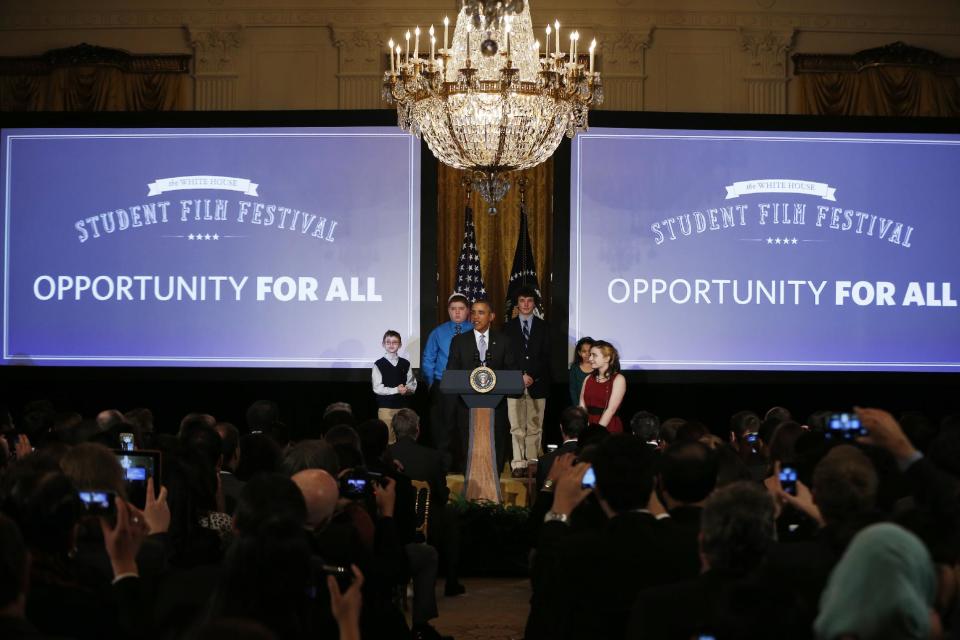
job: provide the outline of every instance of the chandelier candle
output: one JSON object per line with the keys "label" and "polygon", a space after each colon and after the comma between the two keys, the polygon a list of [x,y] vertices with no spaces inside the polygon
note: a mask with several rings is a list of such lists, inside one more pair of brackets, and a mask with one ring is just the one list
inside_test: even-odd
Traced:
{"label": "chandelier candle", "polygon": [[414,31],[415,37],[414,57],[418,62],[419,58],[419,41],[421,32],[419,26],[417,26]]}
{"label": "chandelier candle", "polygon": [[589,48],[589,52],[590,56],[589,61],[589,71],[592,76],[594,72],[594,56],[596,45],[597,44],[595,39],[593,39]]}
{"label": "chandelier candle", "polygon": [[448,32],[449,22],[449,18],[445,16],[444,19],[444,55],[449,55]]}
{"label": "chandelier candle", "polygon": [[549,48],[550,37],[552,30],[549,24],[546,26],[545,49],[545,59],[548,59],[550,51]]}
{"label": "chandelier candle", "polygon": [[394,55],[393,56],[394,48],[394,42],[391,37],[388,43],[388,51],[390,56],[391,68],[391,75],[394,76],[396,75]]}
{"label": "chandelier candle", "polygon": [[556,53],[562,57],[562,52],[560,46],[560,24],[558,20],[554,24],[554,28],[556,40]]}

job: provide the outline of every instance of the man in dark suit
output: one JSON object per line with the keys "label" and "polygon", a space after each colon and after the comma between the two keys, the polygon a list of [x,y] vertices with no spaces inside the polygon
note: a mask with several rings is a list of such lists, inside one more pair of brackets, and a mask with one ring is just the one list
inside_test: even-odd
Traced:
{"label": "man in dark suit", "polygon": [[538,490],[542,490],[550,470],[556,459],[561,455],[568,453],[576,453],[578,445],[578,440],[580,433],[587,425],[587,413],[577,405],[565,408],[560,417],[560,427],[563,443],[555,450],[540,458],[537,467],[537,482]]}
{"label": "man in dark suit", "polygon": [[412,409],[402,409],[393,418],[391,426],[398,440],[389,448],[393,459],[401,464],[404,472],[410,479],[428,482],[430,489],[430,507],[428,525],[428,543],[436,547],[440,555],[440,560],[446,583],[444,593],[448,596],[462,595],[466,589],[458,582],[459,556],[459,532],[454,507],[448,503],[449,491],[446,482],[446,469],[445,458],[441,452],[418,443],[420,418]]}
{"label": "man in dark suit", "polygon": [[677,546],[683,549],[683,566],[677,577],[684,579],[693,579],[700,573],[701,565],[698,540],[703,504],[715,488],[718,469],[718,463],[715,453],[700,441],[694,442],[676,442],[665,449],[660,457],[658,483],[662,499],[675,526]]}
{"label": "man in dark suit", "polygon": [[[477,300],[471,306],[471,321],[475,330],[454,336],[451,340],[447,370],[471,370],[484,364],[494,370],[516,370],[518,366],[508,337],[492,328],[491,323],[496,317],[489,302],[485,300]],[[507,457],[508,423],[506,403],[502,403],[495,409],[495,446],[498,471],[502,469]],[[461,401],[458,412],[458,426],[464,451],[467,451],[469,416],[465,405]]]}
{"label": "man in dark suit", "polygon": [[513,451],[512,467],[515,472],[525,470],[528,461],[538,459],[540,455],[543,421],[550,384],[550,337],[547,323],[534,315],[537,294],[531,287],[525,286],[516,290],[515,303],[519,314],[505,324],[504,331],[509,339],[516,360],[523,374],[525,388],[522,396],[507,399],[507,405]]}
{"label": "man in dark suit", "polygon": [[[630,639],[653,639],[692,638],[699,634],[714,635],[722,621],[727,594],[762,564],[775,540],[774,503],[766,490],[753,482],[741,481],[726,486],[714,492],[704,503],[699,547],[705,571],[693,579],[649,588],[639,593],[633,607],[625,636]],[[786,637],[778,630],[768,629],[764,637]]]}
{"label": "man in dark suit", "polygon": [[592,491],[581,484],[589,465],[584,461],[560,471],[551,509],[544,518],[531,572],[533,593],[525,637],[530,640],[571,638],[622,639],[631,608],[638,592],[645,588],[669,583],[676,578],[678,562],[673,524],[656,501],[651,501],[655,455],[642,441],[627,435],[611,435],[601,442],[594,453],[592,467],[595,474],[595,496],[608,520],[598,527],[579,529],[569,527],[570,516],[576,507]]}

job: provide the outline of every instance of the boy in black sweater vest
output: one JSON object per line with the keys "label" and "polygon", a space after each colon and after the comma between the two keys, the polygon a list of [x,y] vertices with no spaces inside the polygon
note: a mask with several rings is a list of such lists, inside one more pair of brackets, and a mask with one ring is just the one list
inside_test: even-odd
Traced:
{"label": "boy in black sweater vest", "polygon": [[[373,391],[376,397],[378,408],[378,419],[390,426],[394,415],[402,408],[409,408],[412,403],[412,397],[417,387],[417,382],[408,360],[397,355],[402,343],[400,333],[389,329],[384,335],[382,344],[387,353],[373,364],[371,374]],[[397,439],[391,427],[389,433],[389,444],[394,443]]]}

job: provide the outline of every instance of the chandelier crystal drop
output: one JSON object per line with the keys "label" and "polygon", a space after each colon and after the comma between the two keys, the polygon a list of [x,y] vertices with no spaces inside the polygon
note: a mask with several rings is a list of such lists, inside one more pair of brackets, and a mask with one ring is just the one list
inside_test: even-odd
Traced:
{"label": "chandelier crystal drop", "polygon": [[397,110],[399,127],[425,140],[434,155],[446,165],[470,172],[475,187],[489,204],[491,213],[510,187],[508,172],[531,168],[550,158],[565,135],[570,137],[587,128],[589,107],[602,104],[603,96],[600,74],[594,71],[595,40],[589,45],[589,57],[578,52],[579,32],[570,32],[566,52],[561,47],[560,24],[546,25],[544,47],[535,39],[528,2],[482,2],[478,0],[464,3],[449,43],[449,20],[444,18],[442,48],[438,46],[438,31],[431,25],[421,51],[421,30],[406,33],[404,46],[389,40],[390,70],[384,74],[383,99]]}

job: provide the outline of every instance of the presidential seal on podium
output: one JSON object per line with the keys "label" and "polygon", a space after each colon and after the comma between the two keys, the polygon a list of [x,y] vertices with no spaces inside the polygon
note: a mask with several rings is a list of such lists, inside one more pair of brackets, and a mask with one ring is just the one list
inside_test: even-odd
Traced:
{"label": "presidential seal on podium", "polygon": [[496,375],[494,371],[488,367],[484,366],[479,366],[471,371],[469,378],[470,384],[474,391],[478,393],[487,393],[493,390],[496,385]]}

